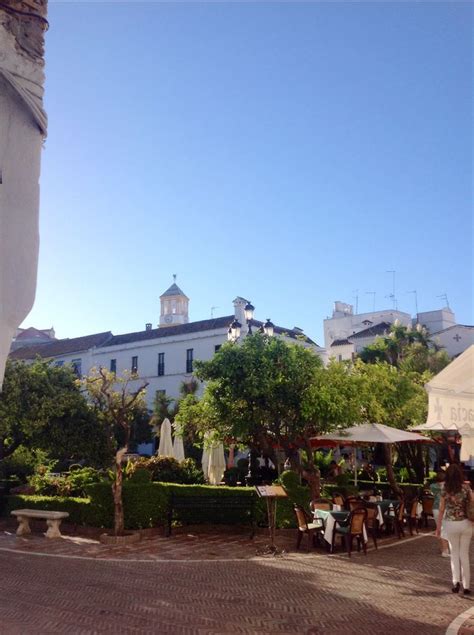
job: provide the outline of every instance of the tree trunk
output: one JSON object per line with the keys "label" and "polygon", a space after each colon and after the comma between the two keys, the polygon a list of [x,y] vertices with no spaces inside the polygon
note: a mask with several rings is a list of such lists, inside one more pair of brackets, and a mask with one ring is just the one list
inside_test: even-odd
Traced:
{"label": "tree trunk", "polygon": [[318,467],[314,463],[313,451],[309,440],[305,440],[307,459],[308,468],[302,471],[303,477],[307,480],[311,495],[311,499],[313,500],[320,497],[320,491],[321,487],[320,478],[320,471]]}
{"label": "tree trunk", "polygon": [[123,478],[122,459],[128,448],[122,448],[117,451],[115,459],[115,480],[112,486],[114,505],[114,532],[116,536],[124,535],[124,516],[122,492],[123,484]]}
{"label": "tree trunk", "polygon": [[388,442],[383,444],[384,451],[384,455],[388,481],[392,489],[398,497],[402,497],[403,495],[402,491],[396,481],[393,469],[392,460],[392,446]]}

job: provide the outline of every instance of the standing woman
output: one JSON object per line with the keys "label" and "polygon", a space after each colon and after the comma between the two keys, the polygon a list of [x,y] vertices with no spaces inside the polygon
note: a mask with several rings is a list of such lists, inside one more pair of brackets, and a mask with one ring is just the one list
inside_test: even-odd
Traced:
{"label": "standing woman", "polygon": [[441,498],[437,525],[436,536],[441,538],[441,525],[444,516],[444,527],[451,551],[451,565],[453,586],[452,593],[458,593],[460,589],[460,582],[462,581],[464,595],[470,595],[470,575],[469,550],[472,533],[472,524],[468,517],[468,505],[474,497],[469,486],[464,484],[464,476],[462,470],[458,464],[451,464],[446,471],[446,476]]}

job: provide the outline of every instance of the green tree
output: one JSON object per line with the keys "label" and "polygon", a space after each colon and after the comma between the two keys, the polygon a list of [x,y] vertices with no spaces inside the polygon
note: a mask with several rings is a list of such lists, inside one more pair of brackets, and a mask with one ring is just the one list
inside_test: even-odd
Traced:
{"label": "green tree", "polygon": [[397,320],[390,328],[389,333],[385,336],[376,338],[374,342],[363,349],[359,354],[359,358],[368,363],[386,362],[403,370],[414,371],[421,373],[427,370],[435,374],[444,368],[451,361],[446,351],[439,348],[431,339],[427,329],[418,324],[415,328],[402,325]]}
{"label": "green tree", "polygon": [[[427,372],[423,374],[403,370],[384,362],[365,364],[358,360],[354,367],[354,373],[360,378],[359,387],[362,407],[361,418],[366,421],[380,423],[405,430],[426,420],[427,410],[427,397],[424,385],[431,375]],[[406,459],[414,477],[422,481],[424,473],[423,447],[419,444],[400,444],[399,451]],[[393,489],[399,491],[393,471],[392,458],[392,447],[385,443],[384,448],[388,479]]]}
{"label": "green tree", "polygon": [[143,383],[137,389],[131,389],[130,382],[137,380],[133,374],[126,373],[121,377],[100,367],[98,370],[93,369],[88,377],[85,377],[82,383],[88,395],[95,410],[110,430],[110,438],[112,443],[119,436],[120,442],[116,449],[114,463],[114,481],[112,485],[114,504],[114,525],[115,535],[124,535],[124,520],[122,490],[123,486],[123,470],[122,463],[124,455],[128,452],[133,424],[141,413],[146,412],[145,394],[148,382]]}
{"label": "green tree", "polygon": [[[185,398],[182,402],[177,419],[181,426],[191,426],[202,434],[210,432],[225,440],[236,440],[253,449],[262,450],[275,461],[275,447],[282,447],[293,462],[293,467],[301,472],[308,481],[314,495],[319,494],[319,472],[314,462],[310,441],[311,436],[330,430],[337,425],[346,426],[352,423],[352,416],[356,410],[357,393],[349,367],[344,364],[333,363],[326,369],[319,358],[313,351],[298,344],[288,343],[277,337],[271,338],[258,333],[244,339],[241,344],[224,344],[211,360],[196,363],[196,376],[207,383],[201,400]],[[302,466],[297,462],[295,449],[306,449],[307,460]]]}
{"label": "green tree", "polygon": [[92,465],[100,465],[107,457],[107,436],[105,428],[99,425],[89,407],[76,382],[76,377],[72,371],[65,367],[56,367],[47,361],[38,359],[32,365],[21,362],[7,362],[4,384],[0,397],[0,460],[12,455],[21,445],[30,450],[39,449],[44,450],[50,458],[58,461],[60,465],[66,462],[83,460]]}

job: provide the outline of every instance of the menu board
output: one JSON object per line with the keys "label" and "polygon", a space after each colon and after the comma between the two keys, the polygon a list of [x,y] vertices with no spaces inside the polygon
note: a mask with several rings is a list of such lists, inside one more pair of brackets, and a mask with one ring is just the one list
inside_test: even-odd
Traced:
{"label": "menu board", "polygon": [[268,485],[264,486],[256,486],[257,493],[260,497],[273,498],[284,498],[288,496],[285,490],[282,486],[278,485]]}

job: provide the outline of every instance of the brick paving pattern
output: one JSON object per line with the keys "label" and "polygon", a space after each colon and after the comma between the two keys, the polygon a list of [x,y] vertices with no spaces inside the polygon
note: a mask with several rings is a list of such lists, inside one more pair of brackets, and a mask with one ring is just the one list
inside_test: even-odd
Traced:
{"label": "brick paving pattern", "polygon": [[295,531],[280,532],[276,542],[290,551],[278,557],[256,557],[256,550],[267,542],[265,532],[251,542],[246,534],[227,531],[211,534],[197,529],[182,530],[169,539],[159,535],[128,547],[115,548],[99,545],[94,537],[66,536],[60,540],[47,540],[41,534],[19,539],[4,529],[0,538],[0,635],[56,633],[163,633],[192,634],[259,633],[345,634],[442,635],[455,617],[471,606],[472,600],[451,593],[449,560],[438,557],[436,539],[430,535],[398,541],[395,545],[376,551],[371,547],[367,556],[355,553],[351,559],[341,553],[329,557],[323,550],[294,552]]}

